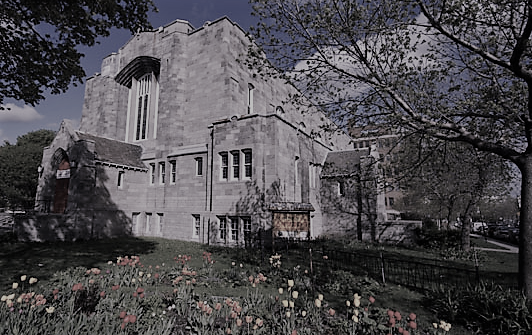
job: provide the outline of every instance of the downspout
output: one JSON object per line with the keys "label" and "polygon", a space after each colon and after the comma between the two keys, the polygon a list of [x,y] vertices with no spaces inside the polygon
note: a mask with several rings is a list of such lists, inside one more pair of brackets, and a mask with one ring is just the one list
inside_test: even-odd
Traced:
{"label": "downspout", "polygon": [[210,245],[210,232],[211,222],[212,212],[213,194],[212,196],[213,190],[213,168],[214,146],[214,124],[213,124],[209,127],[211,127],[210,138],[211,136],[210,155],[210,182],[209,189],[210,187],[209,194],[209,219],[207,229],[207,244]]}

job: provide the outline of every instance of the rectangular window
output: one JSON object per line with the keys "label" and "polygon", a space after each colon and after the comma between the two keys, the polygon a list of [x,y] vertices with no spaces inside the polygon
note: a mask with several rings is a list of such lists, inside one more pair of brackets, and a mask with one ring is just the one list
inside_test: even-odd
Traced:
{"label": "rectangular window", "polygon": [[163,218],[164,218],[164,214],[162,213],[157,213],[157,222],[156,233],[157,235],[161,235],[162,234],[164,221]]}
{"label": "rectangular window", "polygon": [[148,234],[149,234],[151,230],[152,218],[152,213],[146,213],[146,218],[145,233]]}
{"label": "rectangular window", "polygon": [[224,241],[226,240],[227,226],[227,219],[224,215],[223,217],[218,217],[219,223],[219,238]]}
{"label": "rectangular window", "polygon": [[196,159],[195,157],[196,167],[196,176],[202,176],[203,174],[203,158],[201,157],[197,157]]}
{"label": "rectangular window", "polygon": [[170,161],[171,173],[171,177],[170,182],[171,184],[175,184],[176,183],[177,171],[177,164],[175,160],[171,160],[173,161]]}
{"label": "rectangular window", "polygon": [[139,227],[140,221],[139,222],[140,214],[139,212],[135,212],[133,213],[132,214],[132,231],[134,236],[138,235],[140,231]]}
{"label": "rectangular window", "polygon": [[159,165],[159,184],[165,184],[165,162],[160,162]]}
{"label": "rectangular window", "polygon": [[237,151],[231,153],[232,155],[232,178],[235,179],[239,179],[240,177],[240,153]]}
{"label": "rectangular window", "polygon": [[124,177],[124,173],[126,172],[122,171],[119,171],[118,173],[118,177],[117,184],[118,188],[122,188],[123,187]]}
{"label": "rectangular window", "polygon": [[247,178],[251,178],[252,176],[252,151],[250,150],[245,150],[243,151],[244,157],[244,177]]}
{"label": "rectangular window", "polygon": [[200,226],[201,228],[200,221],[200,215],[194,214],[193,215],[193,237],[199,237],[200,235]]}
{"label": "rectangular window", "polygon": [[238,241],[239,239],[239,218],[237,217],[230,217],[231,231],[231,241]]}
{"label": "rectangular window", "polygon": [[315,167],[311,164],[313,163],[309,163],[309,188],[315,188]]}
{"label": "rectangular window", "polygon": [[299,157],[297,156],[295,157],[294,166],[294,183],[297,187],[299,180]]}
{"label": "rectangular window", "polygon": [[244,234],[245,239],[246,239],[250,238],[252,229],[251,224],[251,217],[242,217],[243,232]]}
{"label": "rectangular window", "polygon": [[156,168],[155,163],[150,163],[150,183],[152,186],[155,182],[155,173],[156,175],[155,168]]}
{"label": "rectangular window", "polygon": [[137,85],[137,104],[136,127],[136,131],[135,140],[143,140],[147,138],[147,134],[149,111],[149,103],[150,93],[151,87],[152,77],[151,73],[145,75],[138,80]]}
{"label": "rectangular window", "polygon": [[344,181],[338,181],[338,195],[343,196],[345,195],[345,185]]}
{"label": "rectangular window", "polygon": [[250,82],[248,85],[248,114],[253,114],[254,110],[254,93],[255,87]]}
{"label": "rectangular window", "polygon": [[228,178],[228,153],[226,152],[222,152],[224,153],[220,153],[221,161],[221,179],[223,180],[227,180]]}

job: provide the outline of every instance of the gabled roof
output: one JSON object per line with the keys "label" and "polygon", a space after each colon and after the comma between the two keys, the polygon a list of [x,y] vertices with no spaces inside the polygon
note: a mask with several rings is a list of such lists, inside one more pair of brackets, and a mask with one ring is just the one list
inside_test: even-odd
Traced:
{"label": "gabled roof", "polygon": [[87,140],[94,141],[95,145],[95,160],[106,163],[128,167],[146,169],[146,166],[141,159],[142,149],[140,146],[119,141],[92,135],[80,132],[76,132],[80,140]]}
{"label": "gabled roof", "polygon": [[269,204],[268,208],[272,211],[277,212],[308,212],[313,211],[315,210],[311,203],[291,202],[274,202]]}
{"label": "gabled roof", "polygon": [[347,176],[358,174],[360,172],[360,168],[361,158],[369,155],[369,150],[349,150],[347,151],[336,151],[328,153],[323,167],[322,173],[322,177]]}

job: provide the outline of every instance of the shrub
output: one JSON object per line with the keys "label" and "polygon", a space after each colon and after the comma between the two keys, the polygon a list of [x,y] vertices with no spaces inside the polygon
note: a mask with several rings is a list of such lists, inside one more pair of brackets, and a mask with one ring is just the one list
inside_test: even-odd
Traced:
{"label": "shrub", "polygon": [[451,289],[447,288],[435,290],[426,295],[431,307],[438,317],[463,325],[472,330],[484,334],[530,334],[532,330],[532,318],[531,309],[532,305],[521,292],[503,288],[497,285],[489,284],[478,284],[480,285]]}
{"label": "shrub", "polygon": [[437,250],[448,249],[452,248],[456,249],[460,248],[461,234],[460,230],[443,230],[420,228],[422,229],[416,229],[416,240],[418,245],[425,248]]}

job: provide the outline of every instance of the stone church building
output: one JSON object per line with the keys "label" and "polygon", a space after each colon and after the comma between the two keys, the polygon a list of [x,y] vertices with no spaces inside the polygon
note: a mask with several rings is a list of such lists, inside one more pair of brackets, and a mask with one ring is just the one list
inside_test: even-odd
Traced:
{"label": "stone church building", "polygon": [[364,227],[364,237],[381,220],[375,181],[361,183],[362,170],[370,171],[374,157],[366,150],[354,150],[350,136],[344,133],[322,131],[331,122],[318,110],[301,111],[287,101],[296,89],[281,80],[258,76],[242,62],[250,43],[243,29],[225,17],[196,29],[186,21],[178,20],[157,29],[136,34],[121,49],[103,59],[101,71],[87,80],[79,130],[73,129],[67,121],[63,122],[52,144],[44,150],[36,199],[36,214],[26,217],[18,232],[21,239],[42,240],[113,237],[122,235],[153,236],[215,244],[240,245],[251,243],[259,231],[274,237],[311,238],[327,235],[356,234],[356,227]]}

